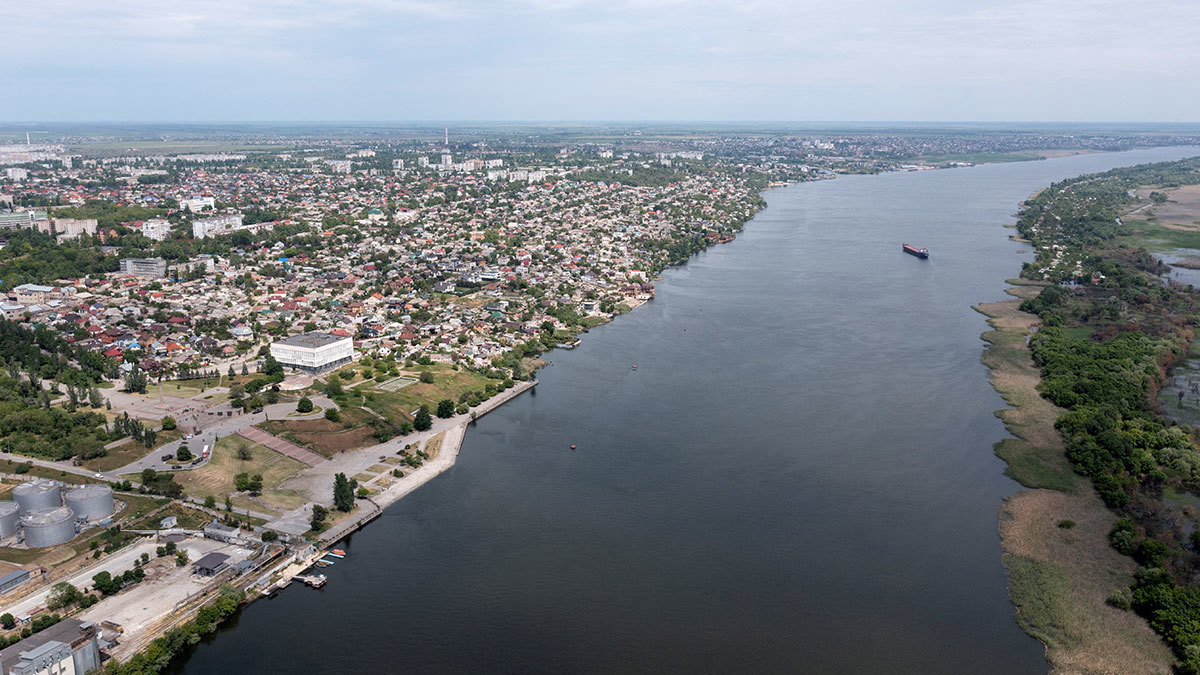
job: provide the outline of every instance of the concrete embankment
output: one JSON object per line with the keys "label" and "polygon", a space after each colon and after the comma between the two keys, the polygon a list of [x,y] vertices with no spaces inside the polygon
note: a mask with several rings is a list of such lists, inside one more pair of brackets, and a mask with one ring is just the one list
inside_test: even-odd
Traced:
{"label": "concrete embankment", "polygon": [[476,419],[491,412],[510,400],[535,387],[538,381],[519,382],[513,387],[492,397],[474,409],[474,418],[465,415],[455,418],[456,423],[443,431],[441,446],[437,455],[409,473],[389,487],[367,499],[359,500],[359,511],[320,535],[322,545],[328,545],[338,540],[379,516],[383,510],[454,465],[456,461],[468,427]]}

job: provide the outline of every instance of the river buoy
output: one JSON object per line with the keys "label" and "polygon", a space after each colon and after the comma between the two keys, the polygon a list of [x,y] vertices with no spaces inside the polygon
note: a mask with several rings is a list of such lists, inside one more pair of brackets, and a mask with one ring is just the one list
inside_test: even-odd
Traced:
{"label": "river buoy", "polygon": [[570,449],[574,450],[576,449],[576,445],[572,444],[570,447]]}
{"label": "river buoy", "polygon": [[633,365],[632,366],[632,370],[636,370],[638,366],[635,364]]}

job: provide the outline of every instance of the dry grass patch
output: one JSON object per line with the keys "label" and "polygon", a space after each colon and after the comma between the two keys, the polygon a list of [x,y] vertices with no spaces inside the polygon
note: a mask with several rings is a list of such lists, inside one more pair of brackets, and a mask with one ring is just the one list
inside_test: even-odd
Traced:
{"label": "dry grass patch", "polygon": [[258,499],[276,509],[283,511],[291,510],[299,507],[310,501],[307,497],[295,490],[283,489],[269,489],[262,492]]}
{"label": "dry grass patch", "polygon": [[[187,494],[203,498],[209,496],[222,500],[225,495],[235,493],[234,477],[239,473],[262,474],[264,490],[277,487],[284,479],[305,468],[303,464],[238,435],[231,435],[219,440],[212,452],[212,457],[205,466],[195,469],[174,472],[175,480],[183,485]],[[247,460],[238,459],[238,450],[247,450],[251,457]]]}
{"label": "dry grass patch", "polygon": [[366,471],[373,474],[378,474],[386,472],[390,470],[389,466],[382,464],[377,464],[368,468]]}
{"label": "dry grass patch", "polygon": [[[1058,673],[1169,673],[1175,658],[1160,639],[1137,614],[1109,606],[1106,601],[1113,590],[1130,585],[1136,564],[1108,546],[1107,536],[1115,519],[1091,490],[1070,494],[1048,490],[1024,491],[1006,500],[1000,511],[1000,528],[1011,595],[1023,629],[1047,644],[1047,656]],[[1059,526],[1064,520],[1075,524],[1068,528]]]}
{"label": "dry grass patch", "polygon": [[1155,191],[1167,194],[1168,202],[1150,205],[1149,211],[1160,225],[1173,229],[1189,231],[1200,231],[1200,185],[1188,185],[1175,188],[1141,188],[1137,190],[1138,198],[1149,199],[1150,193]]}
{"label": "dry grass patch", "polygon": [[430,438],[427,442],[424,449],[430,459],[435,459],[440,452],[441,447],[444,440],[445,433],[441,432]]}
{"label": "dry grass patch", "polygon": [[145,448],[144,444],[131,439],[127,442],[115,448],[108,450],[105,456],[85,461],[81,465],[91,470],[101,472],[106,472],[119,469],[157,451],[163,445],[178,440],[182,434],[179,429],[165,431],[158,431],[154,447],[149,449]]}
{"label": "dry grass patch", "polygon": [[1065,457],[1065,447],[1060,434],[1054,427],[1055,422],[1065,411],[1043,398],[1037,390],[1041,374],[1033,364],[1026,340],[1038,318],[1018,310],[1019,300],[978,305],[979,311],[989,317],[989,322],[995,329],[980,336],[989,344],[981,359],[989,367],[991,383],[1011,407],[996,412],[1016,439],[1005,439],[996,445],[996,454],[1008,463],[1007,474],[1027,487],[1042,487],[1067,491],[1076,490],[1082,483]]}

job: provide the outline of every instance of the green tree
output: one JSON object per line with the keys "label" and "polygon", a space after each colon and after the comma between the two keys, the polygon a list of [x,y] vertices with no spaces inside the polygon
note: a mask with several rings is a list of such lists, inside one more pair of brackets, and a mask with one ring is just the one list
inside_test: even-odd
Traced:
{"label": "green tree", "polygon": [[414,418],[413,425],[417,431],[424,431],[430,429],[432,425],[432,419],[427,407],[423,405],[418,411]]}
{"label": "green tree", "polygon": [[186,462],[193,459],[193,455],[186,445],[180,445],[176,453],[176,459],[180,462]]}
{"label": "green tree", "polygon": [[313,402],[307,397],[302,397],[297,404],[297,412],[304,413],[309,413],[313,411],[314,407]]}
{"label": "green tree", "polygon": [[284,371],[283,366],[269,353],[264,357],[263,366],[261,372],[270,377],[278,377],[283,375]]}
{"label": "green tree", "polygon": [[205,497],[204,505],[206,508],[213,509],[216,507],[216,501],[214,495],[209,495]]}
{"label": "green tree", "polygon": [[334,408],[327,408],[324,412],[324,418],[332,422],[341,422],[341,416],[338,410]]}
{"label": "green tree", "polygon": [[164,416],[161,421],[161,425],[163,430],[175,430],[177,427],[177,423],[174,417],[170,416]]}
{"label": "green tree", "polygon": [[50,592],[47,597],[46,603],[47,609],[54,610],[65,608],[77,603],[83,598],[83,594],[73,585],[65,581],[54,584]]}
{"label": "green tree", "polygon": [[339,473],[335,475],[333,494],[334,505],[337,510],[344,512],[348,512],[352,510],[354,505],[354,485],[349,481],[344,473]]}
{"label": "green tree", "polygon": [[11,629],[15,627],[16,623],[15,617],[10,613],[6,612],[0,616],[0,626],[6,629]]}
{"label": "green tree", "polygon": [[418,377],[420,382],[423,383],[430,384],[434,383],[435,379],[433,372],[425,370],[421,372]]}
{"label": "green tree", "polygon": [[121,585],[119,581],[114,580],[108,571],[102,571],[92,577],[93,584],[93,588],[105,596],[113,595],[120,590]]}
{"label": "green tree", "polygon": [[317,504],[313,504],[312,515],[310,522],[312,529],[319,532],[323,529],[328,512],[326,508]]}
{"label": "green tree", "polygon": [[130,393],[136,393],[145,394],[147,391],[148,377],[135,366],[126,376],[124,382],[126,391]]}
{"label": "green tree", "polygon": [[436,413],[437,417],[442,418],[448,418],[453,416],[455,411],[455,403],[449,399],[444,399],[438,402]]}

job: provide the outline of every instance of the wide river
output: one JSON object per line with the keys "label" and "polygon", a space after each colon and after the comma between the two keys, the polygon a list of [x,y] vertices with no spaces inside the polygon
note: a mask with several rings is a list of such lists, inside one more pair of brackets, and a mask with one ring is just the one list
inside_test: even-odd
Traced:
{"label": "wide river", "polygon": [[[1003,286],[1029,257],[1004,229],[1023,198],[1055,180],[1123,165],[1180,158],[1200,152],[1176,148],[922,172],[846,177],[767,191],[768,205],[732,244],[715,247],[663,275],[655,301],[586,335],[577,351],[552,351],[535,394],[522,395],[470,429],[456,467],[410,495],[344,544],[349,558],[326,570],[330,583],[320,592],[297,585],[251,606],[174,669],[189,675],[242,673],[508,672],[513,673],[639,672],[1030,673],[1046,671],[1041,645],[1018,630],[1005,590],[996,509],[1019,486],[1005,477],[991,446],[1007,434],[993,412],[1003,406],[980,362],[986,321],[971,305],[1004,298]],[[927,262],[901,253],[902,241],[930,248]]]}

